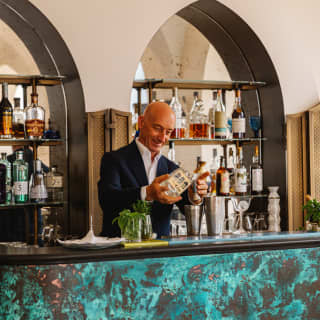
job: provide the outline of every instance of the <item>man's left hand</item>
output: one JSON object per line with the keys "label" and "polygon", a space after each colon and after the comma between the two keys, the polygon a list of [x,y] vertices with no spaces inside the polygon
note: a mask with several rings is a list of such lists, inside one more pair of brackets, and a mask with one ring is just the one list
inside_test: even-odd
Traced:
{"label": "man's left hand", "polygon": [[197,192],[200,196],[201,198],[207,194],[208,186],[207,182],[206,181],[206,177],[207,177],[211,174],[207,171],[200,175],[196,181],[196,184]]}

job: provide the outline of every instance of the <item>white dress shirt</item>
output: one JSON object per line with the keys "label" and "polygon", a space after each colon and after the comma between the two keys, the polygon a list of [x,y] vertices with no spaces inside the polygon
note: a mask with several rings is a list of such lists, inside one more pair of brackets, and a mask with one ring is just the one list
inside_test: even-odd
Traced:
{"label": "white dress shirt", "polygon": [[[139,141],[138,137],[135,141],[144,163],[145,170],[148,180],[149,185],[151,184],[156,177],[156,174],[159,160],[161,156],[161,152],[158,153],[155,157],[153,161],[151,159],[151,154],[150,150]],[[140,192],[141,200],[145,200],[146,196],[146,187],[148,186],[142,186]]]}

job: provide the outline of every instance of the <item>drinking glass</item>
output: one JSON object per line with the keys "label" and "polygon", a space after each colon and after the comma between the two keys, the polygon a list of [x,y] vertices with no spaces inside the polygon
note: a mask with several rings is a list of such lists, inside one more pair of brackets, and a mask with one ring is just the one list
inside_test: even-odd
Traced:
{"label": "drinking glass", "polygon": [[234,208],[235,211],[238,212],[239,216],[239,228],[233,233],[238,234],[243,234],[247,233],[243,226],[243,215],[246,210],[248,210],[249,207],[251,202],[251,198],[247,197],[231,197],[231,200],[233,204]]}
{"label": "drinking glass", "polygon": [[259,137],[259,131],[261,128],[261,117],[259,116],[250,116],[249,119],[250,128],[252,129],[254,133],[254,137],[257,138]]}

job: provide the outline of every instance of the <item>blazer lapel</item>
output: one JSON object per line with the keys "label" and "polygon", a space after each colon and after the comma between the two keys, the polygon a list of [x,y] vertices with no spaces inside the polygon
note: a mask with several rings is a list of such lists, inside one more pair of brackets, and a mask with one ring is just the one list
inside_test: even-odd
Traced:
{"label": "blazer lapel", "polygon": [[[130,150],[129,154],[130,158],[128,160],[129,164],[131,164],[132,172],[135,177],[136,177],[139,186],[144,186],[149,184],[144,165],[143,160],[135,142],[133,141],[130,145],[132,150]],[[132,164],[135,164],[133,168]]]}
{"label": "blazer lapel", "polygon": [[167,163],[164,157],[162,156],[161,156],[158,163],[156,176],[159,177],[157,176],[163,175],[168,173],[168,168]]}

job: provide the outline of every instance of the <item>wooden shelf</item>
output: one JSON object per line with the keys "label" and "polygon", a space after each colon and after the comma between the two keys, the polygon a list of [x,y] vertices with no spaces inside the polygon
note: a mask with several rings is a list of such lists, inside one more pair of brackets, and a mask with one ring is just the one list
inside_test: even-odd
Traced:
{"label": "wooden shelf", "polygon": [[42,146],[50,146],[61,145],[65,142],[64,141],[63,139],[37,139],[39,140],[33,139],[0,139],[0,146],[6,146],[17,145],[26,146],[36,144],[37,146],[41,145]]}
{"label": "wooden shelf", "polygon": [[234,144],[240,143],[241,144],[255,144],[259,143],[263,141],[267,141],[267,138],[245,138],[243,139],[170,139],[169,141],[173,142],[177,145],[200,145],[198,144],[204,145],[208,145],[217,144],[221,145]]}
{"label": "wooden shelf", "polygon": [[65,78],[64,76],[48,75],[10,75],[0,74],[0,83],[2,83],[6,82],[9,84],[14,84],[18,85],[18,84],[30,86],[32,85],[34,81],[37,86],[52,86],[61,84],[61,83]]}
{"label": "wooden shelf", "polygon": [[156,79],[147,79],[143,80],[137,80],[133,82],[133,88],[140,89],[151,89],[155,88],[162,89],[171,89],[177,87],[178,89],[201,90],[210,90],[219,89],[232,90],[236,89],[247,90],[254,90],[266,85],[266,82],[244,81],[202,81],[186,80]]}
{"label": "wooden shelf", "polygon": [[33,202],[15,203],[8,203],[0,204],[0,212],[5,209],[9,209],[31,207],[57,207],[62,206],[68,202],[62,201],[47,201],[45,202]]}

